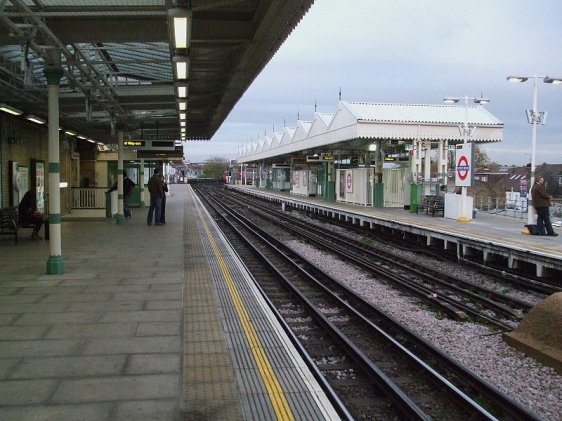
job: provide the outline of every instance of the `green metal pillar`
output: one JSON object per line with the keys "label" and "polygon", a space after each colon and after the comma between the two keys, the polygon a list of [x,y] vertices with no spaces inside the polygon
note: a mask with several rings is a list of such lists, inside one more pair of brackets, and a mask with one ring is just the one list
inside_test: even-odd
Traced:
{"label": "green metal pillar", "polygon": [[379,208],[384,208],[384,184],[385,183],[381,182],[379,183],[375,183],[373,186],[373,203],[374,207]]}
{"label": "green metal pillar", "polygon": [[418,184],[414,183],[413,183],[409,186],[411,187],[410,192],[410,213],[417,213],[418,205]]}
{"label": "green metal pillar", "polygon": [[50,233],[49,242],[50,255],[47,262],[47,274],[51,275],[64,274],[64,260],[62,254],[61,217],[60,180],[59,130],[59,85],[63,72],[60,66],[60,54],[57,61],[55,56],[53,65],[45,67],[44,71],[48,84],[48,146],[49,190],[49,229]]}

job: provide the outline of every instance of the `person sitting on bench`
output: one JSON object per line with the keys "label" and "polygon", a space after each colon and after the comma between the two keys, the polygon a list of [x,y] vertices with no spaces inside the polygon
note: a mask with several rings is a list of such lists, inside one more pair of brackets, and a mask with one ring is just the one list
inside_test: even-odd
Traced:
{"label": "person sitting on bench", "polygon": [[31,237],[32,240],[36,240],[41,239],[39,232],[43,223],[43,215],[37,211],[36,195],[34,191],[28,190],[25,194],[20,203],[18,209],[19,226],[33,226],[33,231]]}

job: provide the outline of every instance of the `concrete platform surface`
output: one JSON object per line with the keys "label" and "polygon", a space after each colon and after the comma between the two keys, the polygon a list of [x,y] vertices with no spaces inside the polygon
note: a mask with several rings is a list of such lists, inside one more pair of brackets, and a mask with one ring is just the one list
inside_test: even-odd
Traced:
{"label": "concrete platform surface", "polygon": [[184,280],[184,232],[183,228],[185,185],[173,185],[169,194],[165,226],[146,226],[146,209],[133,209],[133,218],[126,220],[124,225],[116,225],[115,219],[62,222],[62,252],[65,270],[63,275],[46,275],[49,241],[31,241],[23,230],[18,245],[14,246],[13,238],[6,236],[0,237],[0,420],[75,420],[180,419],[182,292]]}

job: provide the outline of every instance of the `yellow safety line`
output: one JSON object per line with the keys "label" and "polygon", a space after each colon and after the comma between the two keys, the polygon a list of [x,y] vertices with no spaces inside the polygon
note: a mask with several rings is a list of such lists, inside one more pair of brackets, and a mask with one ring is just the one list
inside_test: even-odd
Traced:
{"label": "yellow safety line", "polygon": [[[263,380],[278,420],[284,420],[289,421],[294,420],[294,416],[276,375],[265,352],[264,348],[247,312],[245,306],[222,256],[205,220],[201,218],[206,233],[211,245],[215,257],[223,274],[236,310],[253,355]],[[201,212],[197,209],[200,216]]]}

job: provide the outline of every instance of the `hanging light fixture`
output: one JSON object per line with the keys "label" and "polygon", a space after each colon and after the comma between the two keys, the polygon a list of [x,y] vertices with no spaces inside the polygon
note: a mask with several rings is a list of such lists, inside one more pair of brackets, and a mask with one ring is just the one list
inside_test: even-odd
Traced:
{"label": "hanging light fixture", "polygon": [[180,82],[175,84],[176,89],[176,93],[177,97],[181,99],[185,99],[187,98],[188,88],[188,84],[184,82]]}
{"label": "hanging light fixture", "polygon": [[13,115],[17,115],[18,116],[23,114],[23,111],[19,110],[19,109],[6,104],[0,103],[0,111],[2,111]]}
{"label": "hanging light fixture", "polygon": [[192,12],[188,8],[178,7],[176,8],[168,9],[169,22],[169,26],[171,29],[171,38],[173,45],[176,50],[189,48],[191,36]]}
{"label": "hanging light fixture", "polygon": [[46,124],[46,120],[43,119],[32,114],[30,114],[26,116],[26,119],[37,124],[44,125],[42,124]]}
{"label": "hanging light fixture", "polygon": [[189,73],[189,58],[184,55],[175,55],[173,58],[175,78],[177,80],[187,80]]}

